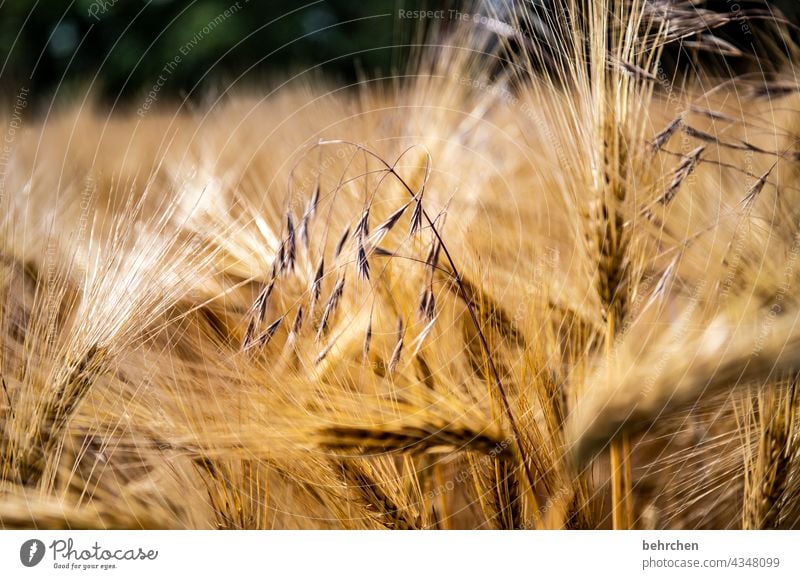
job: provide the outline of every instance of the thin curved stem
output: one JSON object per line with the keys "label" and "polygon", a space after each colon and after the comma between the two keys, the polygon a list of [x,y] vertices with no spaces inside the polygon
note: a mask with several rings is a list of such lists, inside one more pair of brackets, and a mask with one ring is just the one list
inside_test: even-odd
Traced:
{"label": "thin curved stem", "polygon": [[[537,481],[533,474],[522,440],[521,430],[515,417],[504,385],[497,369],[487,340],[479,322],[475,306],[464,285],[462,276],[433,221],[423,206],[421,210],[423,216],[439,244],[452,271],[448,273],[453,279],[466,306],[473,324],[477,332],[482,349],[486,357],[491,375],[505,413],[510,425],[530,489],[532,500],[536,503],[536,485]],[[359,144],[344,140],[320,140],[317,145],[343,144],[355,147],[376,159],[390,172],[407,191],[415,201],[421,203],[421,199],[400,175],[395,170],[395,165],[391,165],[380,156]],[[426,171],[425,184],[430,172]],[[430,157],[428,153],[428,168],[430,165]]]}

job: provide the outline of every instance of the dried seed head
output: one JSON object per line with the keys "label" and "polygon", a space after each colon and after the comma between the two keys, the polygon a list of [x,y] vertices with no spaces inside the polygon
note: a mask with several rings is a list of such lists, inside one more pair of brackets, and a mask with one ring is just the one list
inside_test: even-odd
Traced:
{"label": "dried seed head", "polygon": [[418,308],[418,313],[420,317],[425,317],[428,310],[429,291],[427,288],[423,290]]}
{"label": "dried seed head", "polygon": [[429,293],[429,297],[427,301],[427,306],[425,312],[425,317],[430,320],[434,319],[436,314],[435,297],[432,291]]}
{"label": "dried seed head", "polygon": [[398,338],[389,363],[388,368],[389,373],[393,373],[395,372],[400,361],[403,347],[404,333],[404,326],[402,317],[398,317],[398,328],[397,332]]}
{"label": "dried seed head", "polygon": [[365,334],[362,352],[362,358],[365,364],[368,361],[371,344],[372,336],[372,315],[370,318]]}
{"label": "dried seed head", "polygon": [[286,251],[285,255],[286,259],[286,266],[289,271],[293,271],[295,266],[296,258],[296,236],[293,218],[290,211],[287,215],[287,226]]}
{"label": "dried seed head", "polygon": [[494,426],[477,428],[471,424],[450,422],[446,423],[433,419],[424,423],[359,426],[355,425],[327,426],[319,431],[320,445],[332,451],[344,451],[351,452],[355,449],[362,453],[371,452],[395,452],[458,451],[469,449],[504,457],[512,454],[513,450],[508,448],[507,437]]}
{"label": "dried seed head", "polygon": [[308,207],[307,214],[309,218],[313,218],[316,213],[318,207],[320,196],[321,189],[318,181]]}
{"label": "dried seed head", "polygon": [[249,321],[247,326],[242,344],[242,349],[245,350],[249,349],[255,332],[256,322],[255,318],[251,317]]}
{"label": "dried seed head", "polygon": [[304,309],[301,304],[299,307],[292,326],[291,333],[297,335],[301,329],[304,319]]}
{"label": "dried seed head", "polygon": [[410,227],[410,235],[413,236],[417,233],[421,231],[422,225],[422,212],[421,195],[420,198],[416,201],[414,209],[412,213]]}
{"label": "dried seed head", "polygon": [[751,207],[763,189],[769,176],[777,164],[773,164],[768,171],[767,171],[754,183],[745,196],[742,203],[745,209]]}
{"label": "dried seed head", "polygon": [[362,239],[366,237],[369,233],[369,218],[370,208],[368,205],[363,211],[355,230],[355,235],[358,239]]}
{"label": "dried seed head", "polygon": [[320,261],[316,270],[311,290],[311,297],[312,307],[318,301],[321,294],[321,287],[322,279],[324,275],[324,255],[320,260]]}
{"label": "dried seed head", "polygon": [[403,493],[396,493],[389,490],[388,486],[361,465],[359,460],[338,461],[347,487],[354,488],[365,504],[371,507],[367,514],[371,518],[388,529],[408,530],[421,528],[421,521],[418,513],[412,514],[406,500],[398,501],[398,497],[404,499]]}
{"label": "dried seed head", "polygon": [[371,253],[376,256],[383,257],[394,257],[395,253],[388,250],[379,246],[373,248]]}
{"label": "dried seed head", "polygon": [[427,266],[432,270],[436,269],[438,267],[439,259],[441,248],[441,244],[437,239],[433,244],[425,261]]}
{"label": "dried seed head", "polygon": [[282,243],[279,248],[278,253],[276,259],[276,267],[273,268],[274,274],[275,277],[280,276],[286,268],[286,250],[285,243]]}
{"label": "dried seed head", "polygon": [[690,111],[693,113],[708,117],[709,119],[724,121],[730,123],[738,123],[742,120],[722,113],[718,111],[703,108],[695,106],[691,106]]}
{"label": "dried seed head", "polygon": [[698,164],[701,154],[705,151],[705,146],[700,146],[687,155],[675,171],[674,175],[669,187],[665,193],[657,199],[657,203],[666,206],[673,200],[684,180],[692,174]]}
{"label": "dried seed head", "polygon": [[313,193],[307,205],[301,220],[300,229],[301,238],[306,249],[309,247],[309,232],[310,222],[315,215],[318,207],[320,196],[320,186],[318,182]]}
{"label": "dried seed head", "polygon": [[682,125],[683,117],[679,116],[674,120],[662,131],[657,135],[655,137],[652,142],[652,150],[655,152],[659,151],[669,140],[676,131]]}
{"label": "dried seed head", "polygon": [[335,287],[324,308],[317,332],[316,340],[319,341],[326,331],[330,320],[337,308],[341,299],[343,292],[346,277],[343,275]]}
{"label": "dried seed head", "polygon": [[334,260],[340,256],[344,246],[349,236],[350,230],[348,226],[343,233],[335,248],[334,255]]}
{"label": "dried seed head", "polygon": [[275,283],[274,277],[260,292],[254,304],[254,310],[256,313],[257,319],[259,323],[263,322],[265,317],[270,297],[273,291]]}
{"label": "dried seed head", "polygon": [[300,223],[299,228],[301,240],[305,249],[308,250],[309,246],[309,236],[308,232],[309,228],[309,217],[307,213],[303,215]]}
{"label": "dried seed head", "polygon": [[800,91],[800,87],[795,81],[762,81],[749,87],[748,97],[753,98],[762,98],[766,97],[771,100],[784,97],[788,95],[793,94]]}
{"label": "dried seed head", "polygon": [[274,335],[279,328],[283,321],[285,316],[281,316],[269,325],[266,329],[255,341],[254,346],[262,347],[268,345]]}
{"label": "dried seed head", "polygon": [[695,48],[716,53],[723,56],[740,58],[746,55],[733,44],[714,34],[702,34],[696,39],[687,39],[683,41],[683,46],[687,48]]}
{"label": "dried seed head", "polygon": [[436,319],[435,317],[432,317],[427,323],[423,329],[416,338],[414,342],[414,348],[413,353],[411,357],[414,358],[418,355],[420,349],[435,325]]}
{"label": "dried seed head", "polygon": [[610,67],[614,67],[638,80],[656,81],[659,79],[650,72],[639,66],[630,62],[615,58],[610,58],[608,63]]}
{"label": "dried seed head", "polygon": [[418,313],[421,318],[429,320],[433,319],[435,316],[435,297],[431,288],[427,288],[423,291],[418,309]]}
{"label": "dried seed head", "polygon": [[395,226],[402,216],[409,205],[405,204],[391,215],[382,223],[379,226],[375,231],[371,238],[371,243],[376,246],[391,230]]}
{"label": "dried seed head", "polygon": [[358,250],[357,265],[359,277],[360,277],[366,280],[370,279],[369,267],[369,263],[366,251],[362,243],[359,240]]}
{"label": "dried seed head", "polygon": [[328,355],[337,341],[333,338],[326,346],[318,355],[315,359],[314,364],[317,365],[321,363]]}

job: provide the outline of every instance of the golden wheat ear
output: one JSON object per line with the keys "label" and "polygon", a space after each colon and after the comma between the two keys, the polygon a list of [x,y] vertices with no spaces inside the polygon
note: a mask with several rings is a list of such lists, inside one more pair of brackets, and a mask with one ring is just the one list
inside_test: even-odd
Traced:
{"label": "golden wheat ear", "polygon": [[584,464],[602,450],[624,430],[635,432],[645,431],[661,418],[722,393],[740,390],[753,384],[762,385],[770,384],[780,376],[800,370],[800,312],[786,312],[772,327],[735,323],[727,319],[718,319],[710,323],[700,323],[701,330],[690,329],[696,322],[687,317],[675,322],[669,335],[638,349],[637,355],[629,352],[614,363],[607,375],[597,376],[587,394],[576,406],[568,418],[567,437],[572,456],[578,464]]}
{"label": "golden wheat ear", "polygon": [[742,529],[765,529],[790,528],[798,522],[791,519],[795,506],[793,488],[800,440],[797,435],[796,411],[797,407],[797,374],[793,373],[788,378],[761,390],[746,410],[746,415],[753,422],[758,421],[757,440],[753,440],[753,424],[743,424],[745,450],[743,515]]}
{"label": "golden wheat ear", "polygon": [[[138,502],[134,496],[127,496],[126,508],[122,509],[113,501],[99,501],[88,505],[78,506],[74,496],[68,501],[51,496],[43,496],[17,489],[2,493],[3,506],[0,512],[0,529],[90,530],[95,529],[121,530],[146,529],[152,530],[175,528],[175,515],[153,503]],[[125,500],[122,495],[117,495],[116,500]]]}

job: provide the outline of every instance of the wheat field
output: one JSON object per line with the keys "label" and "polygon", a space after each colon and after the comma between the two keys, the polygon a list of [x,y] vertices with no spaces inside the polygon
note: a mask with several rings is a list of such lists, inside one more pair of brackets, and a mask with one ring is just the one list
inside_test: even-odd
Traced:
{"label": "wheat field", "polygon": [[[701,1],[567,0],[572,20],[553,13],[550,48],[510,49],[514,38],[490,12],[483,27],[430,28],[403,72],[341,88],[322,78],[245,91],[194,108],[165,106],[143,113],[107,110],[87,95],[35,118],[23,117],[24,94],[4,106],[6,137],[0,179],[0,528],[79,529],[751,529],[800,527],[799,304],[794,296],[800,283],[800,100],[789,27],[776,17],[769,34],[755,39],[771,56],[748,72],[697,70],[667,74],[661,58],[667,47],[743,15],[705,12]],[[698,49],[716,53],[735,50],[708,32]],[[531,25],[522,3],[506,2],[508,13]]]}

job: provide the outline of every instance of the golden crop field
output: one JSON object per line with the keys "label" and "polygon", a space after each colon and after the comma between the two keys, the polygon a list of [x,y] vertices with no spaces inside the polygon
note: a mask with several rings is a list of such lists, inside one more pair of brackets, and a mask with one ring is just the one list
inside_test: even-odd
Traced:
{"label": "golden crop field", "polygon": [[[717,27],[745,21],[746,13],[707,11],[699,1],[565,0],[570,17],[552,11],[546,43],[527,41],[535,23],[518,1],[447,26],[429,25],[401,71],[342,87],[318,74],[296,83],[252,87],[193,108],[154,98],[128,111],[111,111],[87,93],[30,116],[27,93],[16,90],[3,109],[0,172],[0,527],[52,529],[767,529],[800,527],[800,324],[800,97],[792,26],[773,14],[768,33],[748,29],[759,49],[743,71],[697,65],[704,54],[728,56],[741,49],[713,34]],[[684,42],[689,65],[667,68],[664,53]]]}

